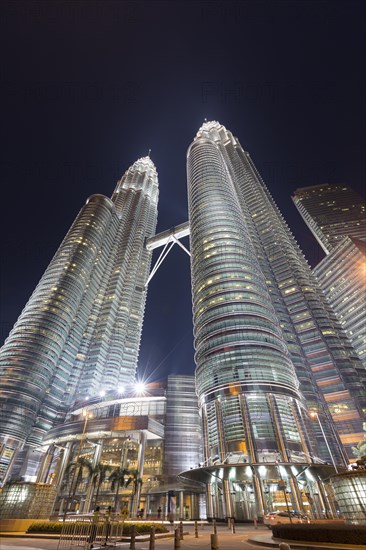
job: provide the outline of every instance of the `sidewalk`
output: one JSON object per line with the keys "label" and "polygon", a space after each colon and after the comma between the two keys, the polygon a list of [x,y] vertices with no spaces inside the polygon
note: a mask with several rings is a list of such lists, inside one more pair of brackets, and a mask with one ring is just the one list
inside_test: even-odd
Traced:
{"label": "sidewalk", "polygon": [[[262,526],[255,530],[251,524],[236,525],[234,534],[225,525],[219,524],[217,530],[219,550],[255,550],[261,548],[278,549],[280,541],[289,544],[291,550],[366,550],[366,545],[351,545],[294,541],[282,541],[278,539],[273,539],[270,531]],[[184,538],[180,542],[180,550],[211,550],[212,525],[199,526],[198,538],[195,538],[194,525],[184,525]],[[15,532],[11,533],[1,533],[0,537],[6,539],[6,547],[16,549],[17,545],[15,540],[12,546],[11,539],[28,539],[26,548],[32,548],[50,550],[47,546],[47,539],[52,539],[56,542],[61,537],[57,534],[31,534]],[[156,535],[155,550],[174,550],[173,528],[170,528],[170,534]],[[149,535],[136,536],[136,550],[149,550]],[[125,550],[129,548],[129,539],[126,538],[112,547],[101,546],[101,550]],[[97,546],[92,550],[98,550]],[[179,525],[175,524],[175,528]]]}

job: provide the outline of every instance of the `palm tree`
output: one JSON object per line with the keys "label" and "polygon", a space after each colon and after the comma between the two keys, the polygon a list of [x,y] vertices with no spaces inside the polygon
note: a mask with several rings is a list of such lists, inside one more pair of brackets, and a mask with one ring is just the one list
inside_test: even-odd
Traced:
{"label": "palm tree", "polygon": [[94,507],[97,505],[98,498],[101,485],[106,480],[107,474],[111,469],[111,466],[106,464],[98,463],[100,464],[97,464],[93,471],[92,477],[92,481],[95,489],[96,486],[95,494]]}
{"label": "palm tree", "polygon": [[139,477],[139,471],[136,469],[129,471],[130,479],[129,484],[132,480],[133,484],[133,487],[131,497],[131,516],[135,516],[137,513],[138,506],[139,502],[140,492],[141,486],[143,482],[142,478]]}
{"label": "palm tree", "polygon": [[366,456],[366,439],[359,441],[358,444],[356,446],[352,447],[353,454],[359,459],[361,459],[365,454]]}
{"label": "palm tree", "polygon": [[119,491],[120,487],[128,487],[131,482],[133,478],[131,476],[126,479],[126,477],[130,474],[129,470],[123,467],[115,468],[111,475],[108,477],[111,482],[111,490],[114,491],[115,489],[115,498],[114,507],[116,513],[118,506],[119,495]]}
{"label": "palm tree", "polygon": [[92,463],[87,459],[83,457],[78,457],[75,462],[70,462],[67,467],[65,471],[65,477],[67,481],[72,475],[70,484],[69,495],[68,500],[73,503],[78,485],[79,485],[82,479],[83,471],[84,467],[88,470],[88,474],[89,478],[92,475],[93,471]]}

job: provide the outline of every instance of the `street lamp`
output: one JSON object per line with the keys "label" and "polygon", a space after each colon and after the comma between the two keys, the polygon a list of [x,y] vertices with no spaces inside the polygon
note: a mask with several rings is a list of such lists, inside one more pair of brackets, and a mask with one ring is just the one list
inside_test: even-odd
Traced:
{"label": "street lamp", "polygon": [[325,434],[322,423],[320,419],[319,415],[316,411],[312,411],[309,413],[311,417],[317,420],[323,436],[325,442],[333,465],[335,469],[336,473],[338,473],[337,465],[336,464],[332,453],[329,445],[328,440]]}

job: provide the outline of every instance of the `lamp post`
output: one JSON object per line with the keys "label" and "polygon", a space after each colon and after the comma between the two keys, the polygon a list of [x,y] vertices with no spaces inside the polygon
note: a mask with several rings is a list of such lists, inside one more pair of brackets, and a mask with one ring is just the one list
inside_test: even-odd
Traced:
{"label": "lamp post", "polygon": [[336,473],[338,473],[338,469],[329,445],[328,440],[325,434],[321,420],[320,420],[318,412],[314,411],[312,411],[309,413],[311,417],[317,420],[320,428],[330,456],[331,458],[332,463],[335,469]]}
{"label": "lamp post", "polygon": [[76,463],[79,460],[85,436],[87,424],[89,419],[93,418],[93,416],[91,412],[89,412],[85,409],[83,409],[82,414],[84,418],[84,422],[83,429],[80,440],[80,442],[76,459]]}

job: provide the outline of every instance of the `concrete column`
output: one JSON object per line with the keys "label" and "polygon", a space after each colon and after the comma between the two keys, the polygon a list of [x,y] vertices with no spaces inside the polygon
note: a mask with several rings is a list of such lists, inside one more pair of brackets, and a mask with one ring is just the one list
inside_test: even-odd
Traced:
{"label": "concrete column", "polygon": [[61,484],[62,483],[66,468],[70,457],[71,449],[72,442],[70,441],[65,444],[65,448],[64,448],[60,466],[56,482],[59,488]]}
{"label": "concrete column", "polygon": [[150,516],[151,514],[151,509],[150,511],[151,503],[151,495],[149,494],[147,495],[146,496],[146,517]]}
{"label": "concrete column", "polygon": [[180,491],[179,494],[179,518],[180,520],[184,520],[184,495],[183,491]]}
{"label": "concrete column", "polygon": [[[66,468],[70,458],[72,444],[71,440],[65,444],[64,449],[62,452],[61,463],[59,467],[58,466],[58,471],[55,477],[55,484],[57,484],[57,495],[59,495],[65,473]],[[68,503],[68,499],[62,499],[60,507],[59,513],[63,513],[67,507]],[[56,498],[55,505],[57,501]]]}
{"label": "concrete column", "polygon": [[50,445],[45,453],[40,466],[37,476],[36,482],[46,483],[54,453],[55,447],[52,445]]}
{"label": "concrete column", "polygon": [[233,518],[234,516],[234,511],[231,492],[230,483],[231,482],[227,480],[223,480],[223,492],[225,507],[225,518]]}
{"label": "concrete column", "polygon": [[[206,498],[207,514],[207,518],[213,518],[214,516],[213,504],[212,489],[212,485],[211,483],[207,483],[206,488]],[[191,519],[192,517],[192,511],[191,513]]]}
{"label": "concrete column", "polygon": [[255,467],[252,467],[253,481],[253,487],[255,495],[256,516],[259,517],[264,515],[265,511],[265,501],[263,487],[261,479],[258,476]]}
{"label": "concrete column", "polygon": [[219,444],[219,449],[220,461],[223,463],[226,457],[226,452],[224,432],[222,418],[222,409],[221,402],[218,400],[215,401],[217,431]]}
{"label": "concrete column", "polygon": [[195,493],[191,493],[191,509],[190,513],[191,515],[191,519],[200,519],[199,517],[200,513],[199,508],[199,504],[198,495]]}
{"label": "concrete column", "polygon": [[295,478],[292,473],[291,476],[289,480],[291,489],[292,500],[294,505],[294,509],[298,510],[303,513],[304,513],[303,502],[302,496],[298,486],[297,483],[296,478]]}

